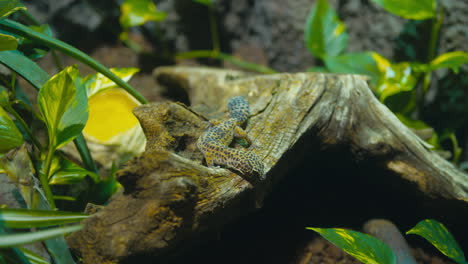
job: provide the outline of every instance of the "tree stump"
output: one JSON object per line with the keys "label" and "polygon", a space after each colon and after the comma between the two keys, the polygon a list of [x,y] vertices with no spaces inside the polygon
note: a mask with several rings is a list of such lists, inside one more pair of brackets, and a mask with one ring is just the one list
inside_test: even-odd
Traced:
{"label": "tree stump", "polygon": [[[124,187],[124,192],[114,196],[108,205],[85,221],[85,229],[68,236],[69,245],[81,254],[85,263],[121,263],[138,256],[148,256],[161,260],[186,248],[205,231],[216,229],[261,206],[264,198],[295,163],[278,161],[304,153],[295,153],[304,137],[311,137],[320,143],[321,148],[305,150],[309,152],[319,152],[323,149],[339,146],[347,148],[355,161],[373,159],[383,170],[393,171],[399,182],[432,197],[464,203],[468,201],[468,177],[430,149],[429,145],[419,138],[399,121],[390,110],[376,99],[369,88],[365,76],[310,73],[263,75],[252,75],[237,71],[182,67],[163,67],[155,70],[155,77],[160,85],[166,87],[168,93],[177,95],[190,103],[191,108],[181,103],[165,102],[139,106],[134,111],[142,126],[148,141],[145,152],[132,160],[118,173],[118,179]],[[248,149],[257,153],[263,161],[266,169],[266,179],[262,181],[254,177],[239,176],[235,171],[224,168],[208,168],[204,162],[203,156],[196,146],[197,139],[208,126],[207,120],[226,118],[228,99],[238,95],[244,96],[250,104],[251,115],[245,130],[254,143]],[[235,143],[231,146],[243,148]]]}

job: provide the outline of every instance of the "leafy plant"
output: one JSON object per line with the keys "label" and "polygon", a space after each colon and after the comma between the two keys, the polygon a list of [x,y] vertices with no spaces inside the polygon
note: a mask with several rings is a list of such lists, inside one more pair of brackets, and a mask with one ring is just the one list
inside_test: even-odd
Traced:
{"label": "leafy plant", "polygon": [[[368,235],[356,231],[338,228],[312,228],[308,227],[307,229],[312,230],[318,233],[323,237],[335,245],[365,264],[396,264],[396,258],[395,254],[390,247],[378,239]],[[405,234],[416,234],[421,236],[427,240],[445,255],[460,264],[466,264],[467,262],[463,253],[452,235],[443,224],[431,219],[427,219],[420,222]]]}
{"label": "leafy plant", "polygon": [[142,25],[149,21],[161,21],[165,19],[166,13],[157,10],[156,6],[152,0],[124,0],[120,6],[121,14],[119,20],[120,24],[122,27],[123,31],[120,35],[119,38],[136,52],[142,51],[142,48],[136,43],[129,39],[128,33],[130,28]]}
{"label": "leafy plant", "polygon": [[[29,209],[0,209],[0,262],[9,261],[13,263],[46,263],[32,252],[19,247],[24,244],[43,240],[55,264],[74,262],[62,235],[82,229],[81,225],[66,225],[78,222],[88,216],[78,213],[72,213],[56,210],[56,200],[75,201],[75,197],[61,195],[62,188],[51,189],[51,185],[71,185],[82,182],[89,177],[93,183],[89,188],[100,192],[99,196],[100,202],[104,202],[117,188],[118,184],[113,177],[102,179],[92,158],[82,133],[88,119],[88,96],[97,93],[101,90],[119,87],[137,102],[146,104],[147,100],[125,81],[120,76],[128,80],[137,70],[110,70],[77,49],[52,37],[52,30],[46,25],[39,25],[20,2],[15,0],[0,1],[0,28],[3,33],[0,37],[0,63],[8,67],[12,72],[10,76],[0,76],[0,176],[14,183],[21,196],[21,203]],[[76,66],[67,67],[51,77],[33,61],[55,50],[61,51],[100,72],[82,79]],[[19,75],[38,90],[36,111],[33,105],[24,95],[17,81]],[[80,157],[85,168],[67,158],[60,149],[72,141],[75,143]],[[5,17],[16,11],[32,24],[28,26],[11,20]],[[37,129],[46,129],[47,140],[38,137]],[[34,228],[35,231],[18,233],[17,229]],[[57,227],[44,229],[51,226]]]}
{"label": "leafy plant", "polygon": [[[394,14],[404,18],[417,20],[432,19],[432,25],[428,53],[424,62],[405,62],[393,63],[375,52],[345,53],[347,38],[346,27],[326,0],[318,0],[311,10],[305,25],[305,43],[311,54],[319,58],[323,65],[309,69],[313,71],[362,74],[371,76],[371,85],[377,97],[391,109],[400,119],[404,119],[406,125],[415,130],[430,129],[423,121],[419,120],[424,98],[429,88],[433,71],[443,68],[451,68],[456,74],[460,66],[468,62],[468,53],[460,51],[450,52],[436,56],[436,45],[443,17],[443,9],[437,6],[436,0],[423,0],[419,1],[405,0],[389,1],[373,0],[373,2]],[[453,162],[458,163],[461,151],[459,147],[453,130],[447,129],[442,136],[433,135],[429,141],[436,147],[440,147],[441,140],[450,139],[453,145]],[[418,123],[417,127],[411,125]],[[439,142],[434,142],[435,138]]]}

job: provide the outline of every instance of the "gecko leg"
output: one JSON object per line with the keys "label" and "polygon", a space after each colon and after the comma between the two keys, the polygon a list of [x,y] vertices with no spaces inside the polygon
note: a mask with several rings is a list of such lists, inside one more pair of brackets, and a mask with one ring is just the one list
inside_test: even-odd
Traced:
{"label": "gecko leg", "polygon": [[246,140],[249,146],[253,143],[252,142],[247,134],[241,127],[237,126],[235,126],[234,129],[234,137],[241,138]]}

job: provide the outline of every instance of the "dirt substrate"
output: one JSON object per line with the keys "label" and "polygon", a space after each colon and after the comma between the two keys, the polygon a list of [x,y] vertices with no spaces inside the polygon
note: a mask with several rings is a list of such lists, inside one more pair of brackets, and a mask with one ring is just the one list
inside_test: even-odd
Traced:
{"label": "dirt substrate", "polygon": [[[362,263],[346,253],[326,240],[322,238],[316,238],[308,243],[304,248],[303,251],[299,253],[298,259],[293,263],[300,264],[358,264]],[[415,257],[417,262],[421,264],[454,264],[454,262],[449,261],[442,257],[432,255],[426,252],[422,249],[414,249],[413,247],[412,252]]]}

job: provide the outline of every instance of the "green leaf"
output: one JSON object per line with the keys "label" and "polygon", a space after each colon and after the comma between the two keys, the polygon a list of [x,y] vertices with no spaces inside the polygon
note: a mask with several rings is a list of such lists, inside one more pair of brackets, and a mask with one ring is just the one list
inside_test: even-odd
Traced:
{"label": "green leaf", "polygon": [[139,26],[149,21],[160,21],[165,19],[166,13],[157,10],[152,0],[124,0],[120,8],[121,10],[121,15],[119,20],[121,25],[125,29],[135,26]]}
{"label": "green leaf", "polygon": [[0,62],[7,67],[21,76],[38,90],[40,89],[45,82],[49,79],[49,75],[43,70],[34,62],[30,59],[23,55],[17,51],[2,51],[0,54]]}
{"label": "green leaf", "polygon": [[63,235],[68,233],[75,232],[83,228],[83,225],[75,225],[73,226],[54,228],[33,232],[22,233],[8,234],[0,235],[0,248],[6,248],[18,246],[23,245],[45,240]]}
{"label": "green leaf", "polygon": [[81,167],[65,158],[61,156],[56,156],[53,160],[51,167],[52,172],[52,176],[49,181],[49,184],[61,185],[68,184],[74,184],[80,182],[87,176],[91,177],[95,183],[99,182],[99,175],[93,172],[87,170]]}
{"label": "green leaf", "polygon": [[19,146],[23,143],[23,137],[21,133],[18,129],[5,110],[0,106],[0,153],[4,153],[10,150]]}
{"label": "green leaf", "polygon": [[55,225],[59,225],[71,223],[78,222],[88,217],[87,215],[78,213],[61,211],[37,210],[5,208],[0,209],[0,224],[6,227],[13,228],[20,228],[43,227]]}
{"label": "green leaf", "polygon": [[387,11],[392,13],[398,16],[408,19],[421,20],[431,18],[436,15],[436,0],[383,0],[372,0],[373,2],[382,7]]}
{"label": "green leaf", "polygon": [[396,257],[390,247],[381,241],[369,235],[350,230],[337,228],[311,228],[306,228],[317,232],[329,241],[346,252],[365,264],[396,264]]}
{"label": "green leaf", "polygon": [[193,0],[194,2],[202,4],[207,6],[211,6],[213,5],[215,0]]}
{"label": "green leaf", "polygon": [[37,254],[25,248],[20,247],[19,249],[29,261],[32,264],[50,264],[50,263]]}
{"label": "green leaf", "polygon": [[10,35],[0,33],[0,51],[13,50],[14,50],[17,48],[18,44],[18,40],[14,37]]}
{"label": "green leaf", "polygon": [[38,103],[39,109],[43,116],[48,130],[49,142],[54,151],[75,138],[81,132],[85,125],[88,117],[88,110],[86,93],[83,85],[77,85],[79,72],[75,67],[67,67],[45,83],[39,92],[38,97]]}
{"label": "green leaf", "polygon": [[2,18],[7,16],[14,12],[18,11],[19,10],[26,10],[26,7],[18,0],[0,0],[0,17]]}
{"label": "green leaf", "polygon": [[416,85],[417,79],[417,74],[413,70],[410,63],[403,62],[396,64],[392,64],[388,67],[386,67],[384,71],[379,78],[377,86],[376,91],[379,96],[380,101],[383,102],[390,96],[403,92],[412,91]]}
{"label": "green leaf", "polygon": [[468,53],[461,51],[454,51],[456,52],[451,52],[442,54],[433,60],[430,64],[430,69],[435,70],[441,68],[451,68],[454,73],[458,73],[459,69],[460,66],[464,64],[468,63]]}
{"label": "green leaf", "polygon": [[344,23],[340,21],[336,13],[328,3],[327,0],[318,0],[310,12],[305,27],[305,42],[307,47],[312,54],[322,59],[326,56],[337,56],[346,48],[347,44],[348,36],[346,32],[346,28]]}
{"label": "green leaf", "polygon": [[445,255],[452,259],[460,264],[466,264],[467,262],[463,252],[460,248],[458,244],[452,235],[443,224],[435,220],[431,219],[427,219],[420,222],[414,227],[410,230],[405,233],[408,234],[416,234],[423,237],[427,240]]}
{"label": "green leaf", "polygon": [[[106,89],[119,87],[111,80],[99,72],[95,74],[89,75],[82,79],[87,92],[87,96],[89,97],[97,93]],[[130,80],[133,75],[141,70],[137,68],[110,68],[110,71],[120,78],[127,82]]]}
{"label": "green leaf", "polygon": [[380,75],[379,69],[376,62],[373,58],[373,52],[364,52],[362,53],[349,53],[342,55],[334,57],[326,56],[324,60],[327,67],[331,72],[338,73],[358,74],[367,75],[371,78],[373,84],[376,84]]}

